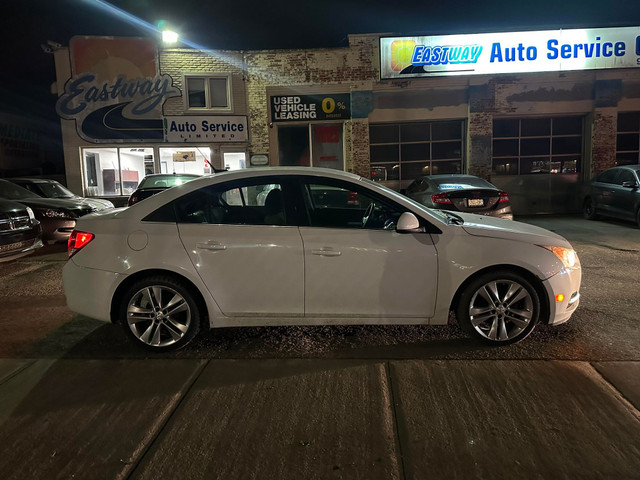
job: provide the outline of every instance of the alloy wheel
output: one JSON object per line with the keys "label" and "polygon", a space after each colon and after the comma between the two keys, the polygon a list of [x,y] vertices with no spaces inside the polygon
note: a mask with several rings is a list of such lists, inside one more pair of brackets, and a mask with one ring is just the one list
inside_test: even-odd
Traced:
{"label": "alloy wheel", "polygon": [[166,347],[176,344],[186,335],[192,321],[191,309],[186,299],[175,290],[163,285],[150,285],[141,289],[132,296],[127,306],[127,315],[126,320],[131,331],[138,340],[150,346],[157,347]]}
{"label": "alloy wheel", "polygon": [[500,342],[512,340],[521,335],[534,319],[534,303],[531,295],[525,287],[516,281],[504,279],[502,280],[493,280],[481,286],[473,295],[469,304],[469,319],[473,328],[483,337],[494,342]]}

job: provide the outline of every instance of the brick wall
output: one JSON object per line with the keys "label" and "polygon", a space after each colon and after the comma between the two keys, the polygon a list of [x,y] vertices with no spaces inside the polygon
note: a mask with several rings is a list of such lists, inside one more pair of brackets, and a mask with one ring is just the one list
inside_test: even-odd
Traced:
{"label": "brick wall", "polygon": [[[232,86],[234,97],[234,115],[247,115],[250,133],[248,150],[250,154],[269,152],[269,138],[267,88],[272,87],[282,87],[303,88],[311,91],[324,92],[329,88],[336,91],[349,92],[378,77],[377,54],[378,45],[377,36],[358,35],[350,37],[350,47],[327,49],[255,51],[238,52],[220,51],[198,51],[187,49],[173,49],[160,52],[161,73],[169,74],[174,80],[174,85],[183,91],[182,79],[185,73],[232,73]],[[368,173],[368,127],[365,121],[345,122],[345,169]],[[167,100],[164,106],[164,115],[184,115],[184,98],[177,97]],[[351,134],[355,127],[357,135]]]}

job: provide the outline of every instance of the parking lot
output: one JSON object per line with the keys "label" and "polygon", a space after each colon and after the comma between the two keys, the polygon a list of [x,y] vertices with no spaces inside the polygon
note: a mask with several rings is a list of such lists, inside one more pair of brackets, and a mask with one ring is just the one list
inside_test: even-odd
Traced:
{"label": "parking lot", "polygon": [[269,327],[213,330],[179,352],[151,356],[132,345],[119,328],[73,314],[66,308],[60,274],[66,257],[64,246],[47,247],[35,255],[0,265],[0,443],[0,470],[5,478],[361,478],[610,478],[640,478],[640,341],[638,280],[640,232],[635,225],[612,221],[590,222],[576,216],[540,216],[521,219],[565,235],[579,254],[583,271],[580,307],[568,323],[557,327],[540,326],[526,341],[507,347],[486,347],[466,338],[456,326]]}

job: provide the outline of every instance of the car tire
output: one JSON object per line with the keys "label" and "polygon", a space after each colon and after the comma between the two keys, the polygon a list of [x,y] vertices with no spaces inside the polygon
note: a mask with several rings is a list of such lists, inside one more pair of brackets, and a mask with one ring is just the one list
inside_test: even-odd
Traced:
{"label": "car tire", "polygon": [[586,197],[583,203],[583,214],[584,218],[590,220],[594,220],[597,218],[595,202],[591,197]]}
{"label": "car tire", "polygon": [[517,273],[505,270],[486,273],[472,280],[461,293],[455,313],[459,326],[471,336],[485,343],[493,345],[504,345],[516,343],[527,337],[534,329],[539,320],[541,308],[539,296],[535,288],[524,276]]}
{"label": "car tire", "polygon": [[120,306],[119,319],[127,335],[139,345],[151,351],[162,352],[177,350],[187,345],[199,332],[202,317],[199,306],[190,290],[184,282],[170,276],[149,276],[132,284],[123,295]]}

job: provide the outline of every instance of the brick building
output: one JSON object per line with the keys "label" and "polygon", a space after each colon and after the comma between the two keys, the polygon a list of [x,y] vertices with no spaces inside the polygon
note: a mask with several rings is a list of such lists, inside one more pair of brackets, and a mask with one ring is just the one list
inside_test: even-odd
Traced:
{"label": "brick building", "polygon": [[349,36],[349,45],[341,48],[258,51],[209,51],[180,48],[157,48],[150,40],[89,37],[74,37],[69,47],[56,51],[58,109],[62,122],[67,182],[72,191],[86,195],[126,198],[145,173],[180,171],[210,173],[212,168],[247,168],[260,165],[311,165],[348,170],[401,189],[418,176],[431,173],[468,173],[484,177],[510,193],[516,214],[573,212],[580,208],[580,185],[596,173],[615,164],[640,163],[640,27],[616,28],[424,37],[387,37],[371,34]]}

